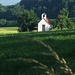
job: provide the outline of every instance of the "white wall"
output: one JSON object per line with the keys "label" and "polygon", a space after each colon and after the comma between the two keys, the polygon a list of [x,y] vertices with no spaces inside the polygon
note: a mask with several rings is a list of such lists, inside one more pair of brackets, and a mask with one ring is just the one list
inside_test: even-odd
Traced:
{"label": "white wall", "polygon": [[41,32],[42,30],[42,25],[45,25],[45,31],[49,31],[50,30],[50,26],[43,18],[38,24],[38,32]]}

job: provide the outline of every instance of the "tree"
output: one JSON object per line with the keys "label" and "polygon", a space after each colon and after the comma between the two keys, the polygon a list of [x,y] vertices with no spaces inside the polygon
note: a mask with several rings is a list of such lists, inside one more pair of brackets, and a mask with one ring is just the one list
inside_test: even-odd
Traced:
{"label": "tree", "polygon": [[26,31],[27,31],[30,32],[28,31],[35,29],[33,28],[37,25],[38,19],[38,18],[34,12],[33,10],[28,10],[30,11],[26,10],[19,16],[18,22],[19,30],[23,32]]}
{"label": "tree", "polygon": [[68,9],[67,8],[63,8],[60,12],[60,14],[58,15],[58,19],[57,23],[58,21],[57,26],[59,29],[60,27],[62,31],[63,28],[70,28],[72,23],[70,19],[68,17]]}
{"label": "tree", "polygon": [[0,26],[3,27],[4,27],[6,23],[6,19],[1,19],[0,22]]}
{"label": "tree", "polygon": [[[40,16],[43,12],[47,13],[48,16],[53,19],[54,18],[55,19],[58,15],[60,11],[61,9],[62,11],[62,8],[68,7],[69,13],[70,18],[71,17],[75,17],[75,0],[21,0],[20,4],[25,6],[26,7],[24,8],[29,10],[34,8],[35,13],[36,12],[39,17],[40,17]],[[44,9],[44,7],[45,7],[45,8]],[[42,11],[42,12],[41,13],[41,11]]]}

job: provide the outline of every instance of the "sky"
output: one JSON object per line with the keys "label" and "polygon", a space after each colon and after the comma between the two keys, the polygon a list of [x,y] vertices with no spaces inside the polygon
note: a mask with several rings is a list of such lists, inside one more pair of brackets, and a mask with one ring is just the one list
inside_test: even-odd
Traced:
{"label": "sky", "polygon": [[10,5],[14,5],[22,0],[0,0],[0,4],[4,5],[5,6]]}

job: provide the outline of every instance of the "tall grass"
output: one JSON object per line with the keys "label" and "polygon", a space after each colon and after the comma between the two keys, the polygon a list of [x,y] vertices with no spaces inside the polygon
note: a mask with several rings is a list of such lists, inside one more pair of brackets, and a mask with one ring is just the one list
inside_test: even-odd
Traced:
{"label": "tall grass", "polygon": [[38,68],[35,69],[34,67],[36,67],[39,65],[34,63],[29,62],[25,62],[21,60],[19,61],[20,60],[14,61],[7,61],[5,60],[12,59],[22,58],[27,59],[34,59],[40,61],[40,62],[45,64],[46,65],[51,69],[54,68],[55,75],[63,75],[64,73],[60,71],[59,66],[60,68],[59,64],[54,57],[53,58],[47,48],[44,47],[40,44],[34,41],[27,39],[27,37],[43,41],[45,43],[51,46],[54,51],[58,53],[57,54],[61,57],[64,57],[67,61],[69,66],[73,69],[73,72],[75,72],[75,56],[74,58],[75,54],[75,30],[69,30],[71,31],[66,30],[68,31],[59,31],[45,32],[41,32],[39,33],[35,32],[25,33],[9,34],[0,34],[0,75],[36,75],[34,74],[39,75],[47,75],[42,69],[38,69]]}

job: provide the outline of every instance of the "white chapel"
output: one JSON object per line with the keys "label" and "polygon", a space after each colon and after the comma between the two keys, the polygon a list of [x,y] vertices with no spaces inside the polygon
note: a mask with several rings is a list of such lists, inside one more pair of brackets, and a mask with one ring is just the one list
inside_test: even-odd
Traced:
{"label": "white chapel", "polygon": [[38,32],[46,31],[50,31],[51,27],[49,20],[47,17],[47,16],[44,12],[41,16],[42,19],[41,20],[38,24]]}

